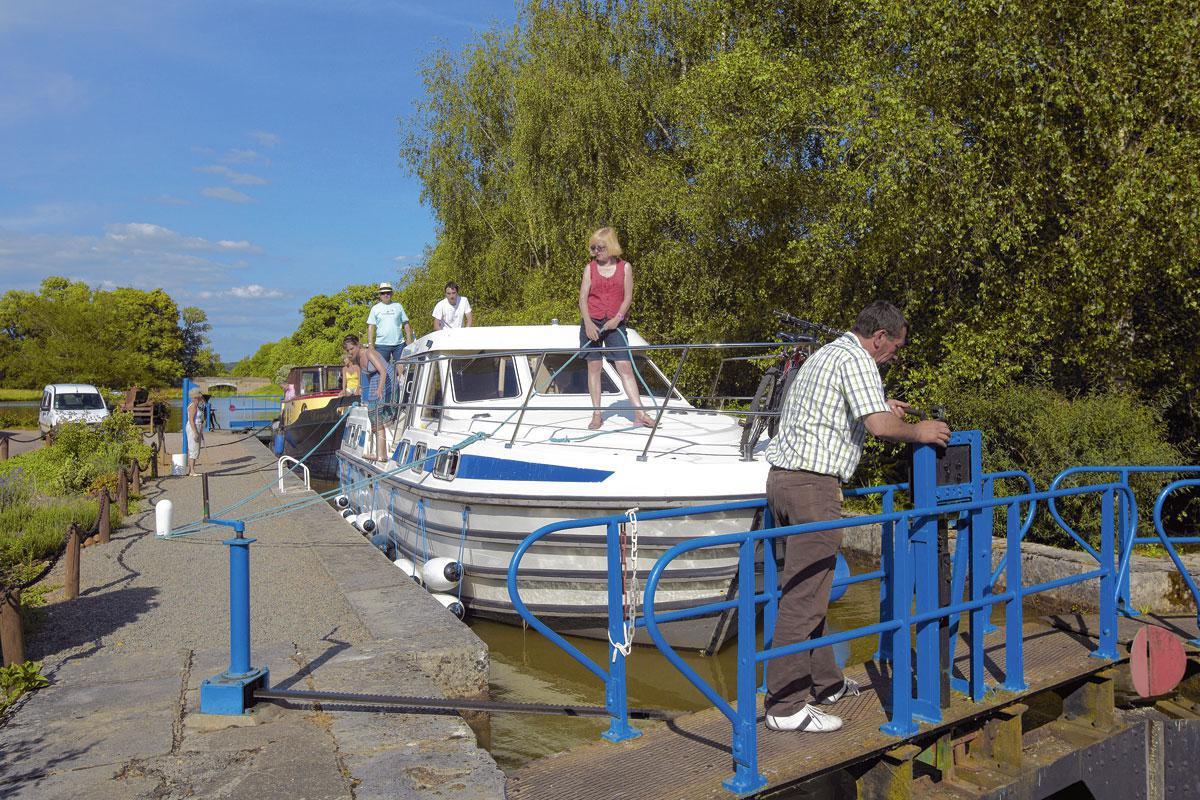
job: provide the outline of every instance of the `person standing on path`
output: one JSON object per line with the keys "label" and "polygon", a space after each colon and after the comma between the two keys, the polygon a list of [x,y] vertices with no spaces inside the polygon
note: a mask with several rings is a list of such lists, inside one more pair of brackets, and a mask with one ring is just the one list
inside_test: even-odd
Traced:
{"label": "person standing on path", "polygon": [[455,282],[451,281],[445,285],[445,297],[436,304],[432,313],[434,320],[435,329],[469,327],[473,326],[473,312],[469,301],[466,297],[459,294],[459,287]]}
{"label": "person standing on path", "polygon": [[194,386],[189,393],[189,403],[185,412],[186,426],[185,434],[187,438],[188,458],[188,476],[195,476],[197,462],[204,439],[203,433],[207,414],[207,404],[204,399],[200,388]]}
{"label": "person standing on path", "polygon": [[383,388],[385,397],[391,399],[393,385],[392,364],[396,357],[414,338],[408,316],[400,302],[393,302],[394,289],[389,282],[381,282],[378,287],[379,302],[371,308],[368,316],[367,345],[374,348],[387,364],[386,377]]}
{"label": "person standing on path", "polygon": [[350,361],[352,367],[360,370],[361,401],[366,405],[368,417],[375,439],[376,456],[363,455],[368,461],[387,462],[387,456],[384,426],[385,422],[382,411],[382,403],[384,396],[384,377],[390,368],[378,351],[362,347],[357,336],[350,334],[343,339],[343,352]]}
{"label": "person standing on path", "polygon": [[[767,481],[767,499],[776,527],[841,519],[841,484],[850,480],[859,462],[866,432],[889,441],[946,445],[951,431],[945,422],[930,419],[911,425],[902,421],[909,404],[886,397],[878,367],[891,361],[907,341],[908,325],[902,313],[891,303],[876,301],[859,314],[852,329],[813,354],[801,366],[782,404],[778,434],[769,445],[765,456],[771,465]],[[860,687],[841,673],[829,646],[773,659],[767,673],[766,726],[774,730],[826,732],[841,728],[842,719],[817,708],[817,704],[832,705],[846,695],[858,695]],[[826,618],[835,564],[842,537],[841,529],[787,536],[773,647],[781,647],[825,636]]]}
{"label": "person standing on path", "polygon": [[587,427],[592,430],[599,429],[603,423],[600,407],[603,348],[613,362],[634,412],[635,424],[653,428],[655,422],[642,410],[640,393],[633,373],[631,353],[627,350],[613,350],[608,348],[625,348],[629,346],[624,322],[633,298],[633,276],[631,264],[619,259],[623,252],[615,230],[605,226],[592,234],[589,244],[591,260],[584,268],[579,295],[579,306],[582,318],[579,342],[588,366],[588,385],[593,411],[591,420]]}

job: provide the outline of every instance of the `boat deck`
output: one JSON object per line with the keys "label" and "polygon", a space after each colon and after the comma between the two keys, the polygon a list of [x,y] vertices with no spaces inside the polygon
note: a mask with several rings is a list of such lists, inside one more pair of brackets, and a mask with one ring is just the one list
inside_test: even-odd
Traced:
{"label": "boat deck", "polygon": [[[642,723],[643,736],[620,744],[598,742],[531,763],[507,779],[507,794],[514,800],[573,797],[629,798],[633,800],[710,798],[724,800],[732,796],[721,784],[733,771],[730,722],[713,708],[652,728]],[[882,733],[890,685],[888,668],[873,661],[846,672],[864,686],[861,696],[843,699],[835,708],[846,724],[837,733],[809,734],[768,731],[763,724],[761,695],[759,702],[759,768],[768,779],[767,793],[814,778],[896,748],[905,741]],[[1027,623],[1024,629],[1025,673],[1028,690],[1021,692],[990,691],[984,701],[977,704],[956,693],[940,724],[922,724],[913,739],[923,740],[1011,704],[1028,695],[1069,684],[1112,666],[1114,662],[1093,658],[1095,619],[1079,615],[1061,615]],[[1120,662],[1128,659],[1128,644],[1143,620],[1164,626],[1186,639],[1197,635],[1195,617],[1120,619]],[[1002,629],[988,635],[985,662],[989,685],[1003,680],[1004,649]],[[966,647],[960,642],[954,673],[961,678],[968,663]]]}

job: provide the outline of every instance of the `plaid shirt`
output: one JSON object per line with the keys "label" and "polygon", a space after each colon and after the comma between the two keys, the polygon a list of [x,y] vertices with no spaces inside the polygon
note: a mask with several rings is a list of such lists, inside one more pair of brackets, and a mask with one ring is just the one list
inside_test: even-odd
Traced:
{"label": "plaid shirt", "polygon": [[777,467],[838,476],[843,483],[850,480],[860,460],[866,430],[864,420],[871,413],[890,412],[877,365],[852,332],[847,332],[838,339],[822,347],[804,362],[792,383],[783,403],[777,435],[770,443],[766,452],[767,461]]}

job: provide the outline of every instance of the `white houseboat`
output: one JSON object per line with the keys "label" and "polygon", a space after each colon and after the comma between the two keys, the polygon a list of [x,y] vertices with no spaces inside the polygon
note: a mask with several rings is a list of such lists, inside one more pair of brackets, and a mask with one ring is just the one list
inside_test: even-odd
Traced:
{"label": "white houseboat", "polygon": [[[406,349],[398,366],[399,405],[386,426],[388,463],[370,461],[374,446],[365,407],[351,410],[338,453],[338,477],[355,512],[371,515],[394,557],[420,566],[437,556],[462,561],[461,599],[469,614],[519,623],[505,584],[510,558],[523,539],[543,525],[569,519],[762,498],[768,466],[761,457],[744,461],[738,452],[742,428],[733,416],[695,408],[677,392],[645,351],[633,354],[646,410],[654,418],[665,403],[656,428],[634,427],[633,408],[610,361],[604,360],[602,386],[603,427],[589,431],[591,411],[585,359],[573,355],[579,344],[576,325],[450,328],[421,337]],[[521,597],[533,613],[559,632],[604,639],[607,635],[607,578],[604,528],[595,527],[555,533],[528,551],[518,573]],[[664,576],[655,604],[662,611],[733,596],[737,557],[735,548],[706,548],[676,560]],[[692,537],[747,530],[756,524],[755,510],[640,523],[637,570],[640,581],[667,547]],[[677,647],[714,652],[732,631],[729,614],[677,623],[665,630]],[[396,471],[480,432],[487,436],[422,467]],[[646,346],[646,341],[630,329],[630,346]]]}

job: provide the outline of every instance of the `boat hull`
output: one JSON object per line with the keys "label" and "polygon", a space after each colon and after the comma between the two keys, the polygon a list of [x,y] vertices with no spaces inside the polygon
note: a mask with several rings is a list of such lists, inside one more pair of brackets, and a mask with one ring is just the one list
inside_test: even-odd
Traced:
{"label": "boat hull", "polygon": [[[669,506],[648,504],[645,498],[587,498],[534,500],[423,486],[406,472],[379,477],[379,466],[343,449],[339,454],[338,479],[357,512],[375,511],[379,532],[385,534],[391,558],[405,557],[419,567],[431,558],[446,557],[461,561],[464,567],[461,596],[471,615],[513,624],[522,624],[509,596],[507,578],[509,562],[522,541],[535,530],[555,522],[610,515],[638,505],[642,513]],[[601,526],[555,532],[526,551],[517,576],[521,599],[535,616],[559,633],[604,640],[608,638],[608,580],[606,532]],[[699,549],[678,558],[664,571],[656,595],[655,611],[662,612],[729,599],[735,594],[738,557],[736,545]],[[638,523],[637,584],[641,588],[656,560],[671,546],[700,536],[749,530],[758,524],[758,509],[742,509],[703,516]],[[733,611],[662,625],[666,638],[675,648],[713,653],[736,631]],[[649,644],[649,634],[639,629],[635,642]],[[756,498],[721,497],[710,502]],[[642,597],[640,588],[635,595],[640,608]]]}
{"label": "boat hull", "polygon": [[286,403],[283,416],[284,455],[304,461],[313,476],[319,479],[331,481],[337,478],[337,453],[342,437],[346,411],[359,399],[356,395],[345,396],[306,398],[297,398]]}

